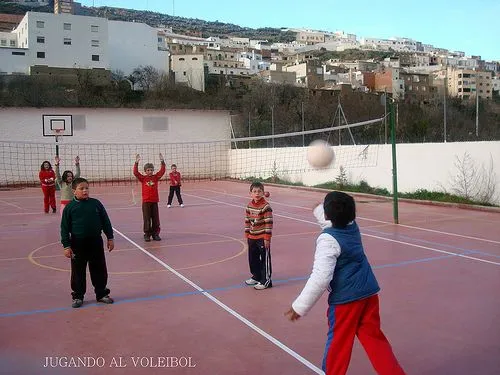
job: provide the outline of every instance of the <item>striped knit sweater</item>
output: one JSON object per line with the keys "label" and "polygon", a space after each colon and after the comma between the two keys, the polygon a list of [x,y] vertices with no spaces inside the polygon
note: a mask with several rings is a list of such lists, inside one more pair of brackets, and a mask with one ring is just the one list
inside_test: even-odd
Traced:
{"label": "striped knit sweater", "polygon": [[273,222],[272,209],[268,202],[262,197],[258,202],[250,201],[246,208],[245,217],[245,237],[251,239],[261,239],[270,240],[272,235]]}

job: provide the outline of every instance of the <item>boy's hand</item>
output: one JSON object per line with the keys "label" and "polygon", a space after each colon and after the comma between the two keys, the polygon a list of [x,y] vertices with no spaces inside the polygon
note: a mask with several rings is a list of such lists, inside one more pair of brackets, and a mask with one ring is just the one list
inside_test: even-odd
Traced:
{"label": "boy's hand", "polygon": [[75,165],[78,165],[80,161],[80,159],[78,155],[77,155],[74,160],[75,160]]}
{"label": "boy's hand", "polygon": [[59,156],[56,156],[54,160],[55,160],[55,165],[58,165],[60,163],[60,159]]}
{"label": "boy's hand", "polygon": [[288,319],[293,322],[299,319],[301,316],[294,311],[292,307],[290,307],[290,308],[286,313],[285,311],[284,316]]}
{"label": "boy's hand", "polygon": [[112,239],[108,239],[107,242],[107,247],[110,253],[114,248],[114,240]]}
{"label": "boy's hand", "polygon": [[71,248],[69,247],[64,249],[64,256],[68,258],[72,258],[73,257],[73,253]]}
{"label": "boy's hand", "polygon": [[264,240],[264,248],[265,246],[266,250],[269,250],[270,248],[270,242],[272,241],[268,240]]}
{"label": "boy's hand", "polygon": [[136,158],[135,162],[138,163],[139,163],[140,159],[140,155],[138,154],[136,154],[136,155],[135,159]]}
{"label": "boy's hand", "polygon": [[164,159],[162,153],[159,153],[159,158],[161,162],[164,162]]}

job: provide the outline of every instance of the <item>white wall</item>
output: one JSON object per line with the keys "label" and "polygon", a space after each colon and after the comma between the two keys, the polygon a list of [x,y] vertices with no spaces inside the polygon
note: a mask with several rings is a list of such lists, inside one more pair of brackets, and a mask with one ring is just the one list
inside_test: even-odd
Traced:
{"label": "white wall", "polygon": [[[44,142],[52,142],[49,138],[42,136],[42,115],[73,115],[74,131],[74,137],[63,138],[63,142],[72,143],[158,143],[183,142],[200,142],[229,139],[230,135],[229,122],[229,113],[225,111],[166,110],[114,109],[64,108],[0,108],[0,131],[2,135],[2,140],[9,141]],[[167,117],[168,131],[143,131],[143,117]],[[78,129],[76,116],[85,116],[85,129]]]}
{"label": "white wall", "polygon": [[140,66],[152,66],[159,71],[166,74],[169,70],[169,52],[165,50],[158,50],[158,30],[142,23],[116,21],[108,20],[109,42],[110,70],[120,70],[126,75],[130,75],[134,69]]}
{"label": "white wall", "polygon": [[[392,192],[392,156],[391,145],[371,145],[365,150],[365,146],[334,146],[336,160],[328,170],[310,170],[306,162],[306,148],[254,149],[231,150],[229,175],[236,177],[270,177],[275,173],[281,178],[311,186],[332,181],[339,175],[341,164],[344,168],[351,183],[358,183],[363,180],[373,187],[385,188]],[[397,144],[398,192],[413,192],[420,189],[451,192],[457,187],[453,180],[460,172],[456,165],[458,160],[463,160],[466,152],[479,172],[483,167],[491,177],[495,177],[496,187],[496,195],[492,201],[500,205],[500,140],[491,142],[430,143],[418,144]],[[360,158],[364,151],[365,159]]]}

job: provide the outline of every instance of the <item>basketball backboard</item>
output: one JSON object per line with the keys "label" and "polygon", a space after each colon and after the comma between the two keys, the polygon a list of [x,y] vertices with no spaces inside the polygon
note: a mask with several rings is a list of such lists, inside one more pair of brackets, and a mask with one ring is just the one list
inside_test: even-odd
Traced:
{"label": "basketball backboard", "polygon": [[42,115],[43,136],[73,136],[73,128],[72,115]]}

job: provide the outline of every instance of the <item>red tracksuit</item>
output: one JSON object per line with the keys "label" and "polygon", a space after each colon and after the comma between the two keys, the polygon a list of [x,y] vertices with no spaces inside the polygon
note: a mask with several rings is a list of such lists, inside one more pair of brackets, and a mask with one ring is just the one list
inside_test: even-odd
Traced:
{"label": "red tracksuit", "polygon": [[44,169],[39,172],[39,177],[41,184],[42,189],[44,196],[44,210],[47,214],[49,211],[49,205],[55,212],[56,208],[55,190],[56,192],[55,182],[56,178],[55,173],[52,169],[46,170]]}

